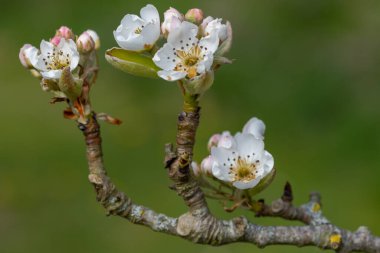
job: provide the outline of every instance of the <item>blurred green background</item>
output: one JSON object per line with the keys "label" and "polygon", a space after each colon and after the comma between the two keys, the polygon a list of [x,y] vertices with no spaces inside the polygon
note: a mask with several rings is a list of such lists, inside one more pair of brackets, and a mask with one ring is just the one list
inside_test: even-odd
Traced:
{"label": "blurred green background", "polygon": [[[101,72],[92,94],[93,108],[120,118],[125,122],[119,127],[103,124],[102,128],[106,166],[114,182],[136,202],[176,217],[186,210],[182,202],[168,187],[170,183],[162,165],[164,144],[175,140],[176,116],[181,107],[181,98],[177,86],[162,80],[147,80],[133,77],[112,68],[103,58],[104,50],[116,45],[112,33],[126,13],[136,13],[148,2],[134,1],[3,1],[0,19],[0,103],[1,107],[0,144],[0,253],[47,252],[179,252],[319,252],[319,249],[275,246],[260,250],[252,245],[242,243],[215,248],[210,246],[196,245],[181,239],[153,232],[144,227],[133,225],[119,217],[105,217],[103,208],[96,202],[92,187],[88,182],[83,138],[73,122],[62,118],[63,105],[49,105],[50,94],[41,91],[38,81],[22,68],[18,60],[18,49],[25,43],[39,45],[41,38],[50,39],[58,27],[64,24],[70,27],[78,34],[88,28],[96,30],[101,38],[100,62]],[[354,231],[360,225],[367,225],[375,234],[380,235],[380,189],[379,185],[380,151],[380,1],[293,0],[289,1],[257,1],[240,0],[176,1],[159,0],[151,2],[163,13],[170,5],[184,12],[191,7],[201,7],[206,14],[230,20],[234,30],[234,44],[229,56],[236,61],[218,71],[214,85],[201,102],[203,116],[198,134],[195,157],[198,161],[207,155],[206,144],[210,135],[225,130],[238,131],[250,117],[257,116],[267,123],[266,147],[274,155],[278,175],[271,187],[259,196],[270,201],[278,197],[285,182],[290,181],[293,185],[296,205],[305,202],[310,191],[318,191],[323,195],[324,212],[334,224]],[[251,221],[261,224],[299,224],[268,218],[255,218],[251,213],[240,211],[233,214],[225,214],[217,202],[211,201],[210,206],[218,217],[230,218],[236,215],[247,215]]]}

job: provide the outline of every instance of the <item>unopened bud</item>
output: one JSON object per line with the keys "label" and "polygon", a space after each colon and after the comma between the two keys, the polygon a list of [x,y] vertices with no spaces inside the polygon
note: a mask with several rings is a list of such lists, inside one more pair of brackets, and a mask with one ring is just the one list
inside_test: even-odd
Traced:
{"label": "unopened bud", "polygon": [[77,47],[78,51],[82,52],[83,53],[87,53],[95,49],[95,43],[94,41],[88,32],[83,32],[78,38],[76,42]]}
{"label": "unopened bud", "polygon": [[211,151],[211,148],[215,146],[215,148],[218,144],[221,137],[221,134],[215,134],[211,136],[208,142],[208,145],[207,146],[209,151]]}
{"label": "unopened bud", "polygon": [[164,36],[168,36],[169,33],[180,26],[181,22],[184,20],[184,16],[179,11],[174,8],[170,7],[164,14],[164,21],[161,26],[162,34],[163,32]]}
{"label": "unopened bud", "polygon": [[89,29],[89,30],[86,31],[91,37],[95,44],[95,50],[98,50],[100,47],[100,40],[98,34],[94,31]]}
{"label": "unopened bud", "polygon": [[185,16],[186,20],[187,20],[194,23],[199,24],[202,22],[203,18],[203,12],[202,10],[197,8],[193,8],[188,11]]}
{"label": "unopened bud", "polygon": [[214,160],[210,154],[209,156],[204,159],[203,160],[201,163],[201,169],[202,173],[203,173],[210,176],[211,174],[212,176],[212,168],[214,161]]}
{"label": "unopened bud", "polygon": [[58,46],[62,38],[62,37],[57,35],[55,36],[54,37],[50,39],[50,42],[56,46]]}
{"label": "unopened bud", "polygon": [[29,69],[32,68],[33,68],[33,66],[31,62],[31,57],[33,57],[33,54],[37,55],[38,51],[39,50],[29,44],[26,44],[20,49],[19,54],[19,58],[21,63],[24,67]]}
{"label": "unopened bud", "polygon": [[74,39],[75,36],[74,35],[71,29],[65,26],[61,26],[56,32],[55,36],[57,36],[67,39]]}
{"label": "unopened bud", "polygon": [[227,148],[232,148],[235,144],[234,138],[230,133],[229,131],[224,131],[222,134],[217,146],[229,149]]}

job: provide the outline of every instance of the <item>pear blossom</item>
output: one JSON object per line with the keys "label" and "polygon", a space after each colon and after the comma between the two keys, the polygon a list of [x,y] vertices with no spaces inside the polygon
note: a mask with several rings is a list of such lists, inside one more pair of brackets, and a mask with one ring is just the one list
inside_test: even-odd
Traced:
{"label": "pear blossom", "polygon": [[141,17],[133,14],[129,14],[125,15],[120,24],[114,32],[114,36],[116,41],[121,48],[128,50],[135,51],[139,51],[148,50],[152,48],[158,39],[160,35],[160,19],[159,14],[156,8],[153,5],[149,4],[141,9],[140,14]]}
{"label": "pear blossom", "polygon": [[56,32],[56,35],[54,36],[58,36],[65,39],[74,39],[75,37],[75,36],[71,29],[65,26],[61,26]]}
{"label": "pear blossom", "polygon": [[164,21],[161,26],[161,30],[164,35],[167,36],[172,30],[177,29],[184,20],[184,15],[174,8],[170,7],[167,11],[164,12]]}
{"label": "pear blossom", "polygon": [[264,135],[266,126],[265,125],[263,121],[255,117],[253,117],[244,125],[243,129],[243,133],[245,133],[252,134],[255,138],[259,139],[264,140]]}
{"label": "pear blossom", "polygon": [[59,79],[61,75],[64,68],[69,67],[72,72],[78,66],[79,60],[79,54],[75,42],[72,40],[61,39],[59,44],[56,47],[53,43],[42,40],[40,46],[40,53],[38,53],[38,49],[34,47],[28,48],[26,54],[31,63],[34,68],[40,72],[43,78],[50,79]]}
{"label": "pear blossom", "polygon": [[170,32],[166,44],[160,49],[156,53],[153,58],[155,64],[163,70],[157,72],[157,74],[162,78],[169,81],[175,81],[180,79],[184,79],[191,81],[196,81],[197,79],[204,78],[211,68],[214,59],[213,54],[217,50],[219,42],[217,34],[213,33],[206,37],[199,39],[197,38],[198,32],[198,26],[185,20],[177,29]]}
{"label": "pear blossom", "polygon": [[212,171],[213,176],[223,181],[232,183],[233,186],[239,189],[248,189],[253,188],[257,185],[271,173],[274,167],[274,160],[272,155],[268,152],[264,150],[264,143],[262,140],[255,138],[252,134],[244,133],[237,133],[234,138],[234,144],[231,148],[219,147],[213,147],[211,150],[211,155],[213,160]]}

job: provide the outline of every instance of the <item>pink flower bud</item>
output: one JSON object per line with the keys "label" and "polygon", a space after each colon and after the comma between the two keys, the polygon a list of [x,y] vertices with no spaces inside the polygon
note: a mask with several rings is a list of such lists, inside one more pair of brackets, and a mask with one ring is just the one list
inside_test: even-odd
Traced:
{"label": "pink flower bud", "polygon": [[204,159],[203,160],[201,163],[201,172],[207,175],[212,175],[212,168],[214,161],[214,160],[210,154],[209,156]]}
{"label": "pink flower bud", "polygon": [[221,137],[221,134],[215,134],[211,136],[208,142],[208,145],[207,146],[209,151],[210,151],[212,147],[217,146],[218,146],[219,141]]}
{"label": "pink flower bud", "polygon": [[187,20],[194,23],[199,24],[202,22],[203,18],[203,12],[202,10],[197,8],[189,9],[185,16],[186,20]]}
{"label": "pink flower bud", "polygon": [[58,46],[58,45],[60,42],[62,38],[62,37],[57,35],[55,36],[54,37],[50,39],[50,42],[56,46]]}
{"label": "pink flower bud", "polygon": [[56,36],[62,37],[66,39],[74,39],[74,35],[71,29],[65,26],[61,26],[56,32],[56,33],[55,37]]}
{"label": "pink flower bud", "polygon": [[87,30],[86,32],[90,35],[95,44],[95,50],[98,50],[100,47],[100,40],[98,35],[95,31],[91,30]]}
{"label": "pink flower bud", "polygon": [[183,20],[184,20],[184,16],[179,11],[174,8],[170,7],[164,14],[164,21],[161,26],[162,33],[166,36],[173,30],[178,28]]}
{"label": "pink flower bud", "polygon": [[77,47],[78,51],[82,52],[83,53],[87,53],[95,49],[95,43],[94,41],[88,32],[83,32],[78,38],[76,42]]}

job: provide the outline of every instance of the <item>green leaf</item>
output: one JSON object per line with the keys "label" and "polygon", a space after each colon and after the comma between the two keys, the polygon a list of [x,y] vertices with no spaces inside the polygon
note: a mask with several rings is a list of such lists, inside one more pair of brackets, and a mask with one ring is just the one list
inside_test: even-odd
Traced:
{"label": "green leaf", "polygon": [[161,69],[157,67],[152,60],[152,58],[145,54],[137,52],[125,50],[120,48],[112,48],[107,50],[105,56],[106,60],[112,65],[117,68],[123,71],[136,76],[152,78],[158,78],[157,72]]}

